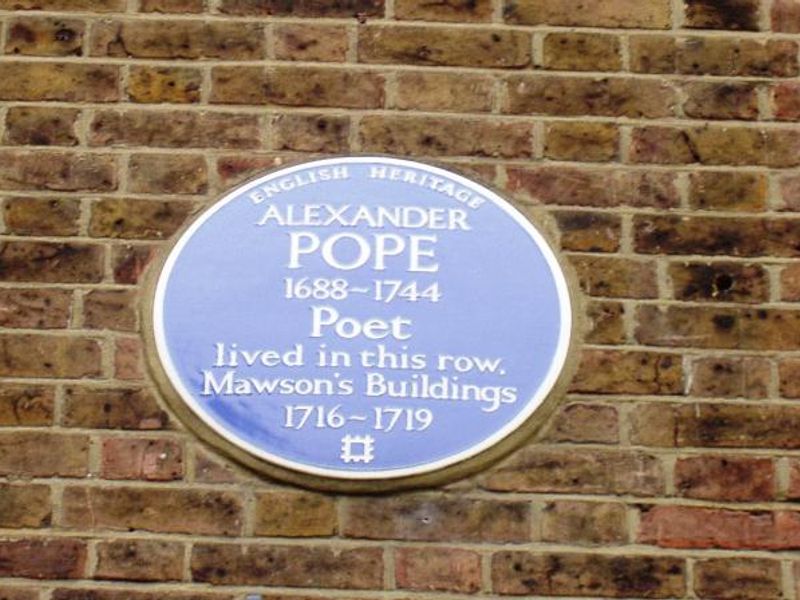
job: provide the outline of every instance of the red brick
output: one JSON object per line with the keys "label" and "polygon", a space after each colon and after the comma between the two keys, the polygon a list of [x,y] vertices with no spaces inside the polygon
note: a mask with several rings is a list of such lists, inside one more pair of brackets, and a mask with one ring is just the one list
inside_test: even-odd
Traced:
{"label": "red brick", "polygon": [[677,355],[649,352],[614,350],[583,350],[579,367],[570,387],[570,391],[575,392],[606,394],[674,394],[681,393],[683,386],[683,373],[680,359]]}
{"label": "red brick", "polygon": [[130,290],[92,290],[84,295],[84,327],[91,329],[108,329],[118,331],[138,331],[138,296]]}
{"label": "red brick", "polygon": [[67,63],[31,62],[3,62],[0,66],[0,100],[58,101],[73,102],[111,102],[119,100],[119,66]]}
{"label": "red brick", "polygon": [[196,481],[206,483],[234,483],[241,480],[239,475],[232,465],[212,455],[206,450],[195,445],[195,451],[194,472]]}
{"label": "red brick", "polygon": [[327,547],[301,546],[268,546],[221,544],[194,544],[191,562],[192,577],[193,581],[222,585],[261,585],[345,589],[379,589],[383,582],[383,550],[379,548],[356,548],[335,550]]}
{"label": "red brick", "polygon": [[725,558],[714,558],[697,561],[694,566],[694,590],[699,598],[713,600],[780,600],[784,597],[782,591],[781,563],[774,560],[751,558],[727,557]]}
{"label": "red brick", "polygon": [[22,17],[9,21],[5,49],[5,54],[15,54],[41,56],[59,56],[78,55],[82,54],[82,46],[85,27],[84,22],[76,20],[56,18]]}
{"label": "red brick", "polygon": [[563,77],[552,75],[514,75],[506,80],[506,100],[503,111],[513,114],[539,114],[563,116],[605,116],[643,118],[671,117],[676,100],[675,91],[662,81],[616,77],[600,78],[576,77]]}
{"label": "red brick", "polygon": [[581,256],[569,256],[570,262],[575,269],[581,287],[588,295],[593,296],[627,298],[654,298],[658,295],[655,266],[652,262],[637,261],[621,258],[602,256]]}
{"label": "red brick", "polygon": [[797,500],[800,496],[800,461],[793,458],[788,459],[789,465],[789,485],[786,494],[786,498],[790,500]]}
{"label": "red brick", "polygon": [[110,479],[160,481],[167,481],[181,479],[183,475],[183,451],[180,443],[170,439],[139,439],[138,438],[109,438],[102,441],[101,469],[101,478]]}
{"label": "red brick", "polygon": [[106,529],[127,531],[140,530],[167,533],[181,533],[195,535],[240,535],[242,525],[242,499],[236,494],[228,492],[185,489],[142,487],[85,488],[81,487],[68,487],[64,490],[63,503],[63,524],[69,528],[100,530]]}
{"label": "red brick", "polygon": [[[78,154],[47,151],[33,151],[1,150],[0,155],[0,189],[18,190],[77,191],[109,191],[117,188],[116,161],[114,157],[95,154]],[[0,82],[4,79],[0,73]]]}
{"label": "red brick", "polygon": [[531,59],[531,49],[530,34],[525,32],[482,29],[448,29],[411,26],[406,27],[366,26],[359,29],[358,48],[359,62],[386,64],[409,64],[433,66],[457,66],[491,68],[516,68],[528,66]]}
{"label": "red brick", "polygon": [[276,58],[283,60],[313,61],[324,62],[345,62],[348,48],[348,40],[346,27],[340,26],[305,24],[280,24],[274,30]]}
{"label": "red brick", "polygon": [[112,256],[111,260],[115,283],[124,284],[135,284],[139,282],[148,267],[156,255],[156,247],[151,245],[125,245],[112,247]]}
{"label": "red brick", "polygon": [[94,574],[95,579],[121,580],[151,582],[158,581],[179,581],[183,579],[184,548],[182,543],[154,540],[126,539],[100,542],[97,546],[97,564]]}
{"label": "red brick", "polygon": [[83,477],[87,475],[89,454],[89,437],[81,435],[70,435],[61,433],[31,432],[0,430],[0,475],[7,476],[42,477]]}
{"label": "red brick", "polygon": [[492,491],[513,492],[599,494],[628,494],[640,496],[658,495],[664,491],[664,475],[660,462],[655,456],[634,451],[604,450],[546,449],[530,447],[517,452],[509,459],[488,471],[481,479],[481,486]]}
{"label": "red brick", "polygon": [[266,492],[259,494],[256,498],[254,531],[255,535],[287,537],[315,537],[330,536],[335,533],[337,524],[336,508],[332,499],[319,494],[284,492]]}
{"label": "red brick", "polygon": [[564,595],[615,598],[665,598],[682,597],[685,590],[685,568],[683,559],[664,556],[614,556],[594,554],[547,554],[518,551],[502,551],[492,557],[492,581],[495,592],[506,595],[543,596]]}
{"label": "red brick", "polygon": [[234,104],[274,104],[286,106],[359,108],[381,108],[384,101],[384,77],[374,72],[356,71],[337,68],[293,67],[276,67],[265,70],[258,67],[216,67],[212,69],[212,83],[211,102]]}
{"label": "red brick", "polygon": [[686,0],[685,26],[689,28],[725,30],[759,31],[759,0]]}
{"label": "red brick", "polygon": [[556,0],[517,0],[505,4],[505,17],[507,22],[529,25],[553,25],[621,28],[667,29],[670,25],[670,3],[666,0],[654,0],[645,4],[634,0],[588,0],[578,8]]}
{"label": "red brick", "polygon": [[97,340],[81,337],[65,337],[59,336],[18,334],[0,336],[0,376],[10,377],[91,378],[98,377],[101,372],[101,351]]}
{"label": "red brick", "polygon": [[87,550],[85,541],[66,538],[38,539],[27,540],[0,540],[0,577],[23,577],[42,580],[47,579],[80,579],[84,577],[87,559]]}
{"label": "red brick", "polygon": [[555,416],[545,436],[545,441],[564,442],[605,443],[614,444],[619,442],[618,427],[618,413],[615,407],[606,405],[572,402],[564,406]]}
{"label": "red brick", "polygon": [[[50,526],[52,513],[51,500],[51,489],[45,485],[15,485],[2,483],[0,487],[0,526],[7,528],[38,528]],[[4,597],[0,593],[0,598]]]}
{"label": "red brick", "polygon": [[619,503],[582,502],[576,501],[547,502],[542,513],[542,541],[559,543],[605,545],[619,545],[627,543],[628,539],[626,522],[627,514],[626,505]]}
{"label": "red brick", "polygon": [[678,494],[684,497],[707,500],[730,501],[768,501],[775,499],[775,468],[772,460],[768,458],[753,458],[733,456],[726,457],[714,456],[695,456],[678,459],[675,466],[675,484]]}
{"label": "red brick", "polygon": [[136,338],[119,338],[115,340],[114,365],[114,378],[129,381],[140,381],[144,379],[145,375],[142,344],[140,339]]}
{"label": "red brick", "polygon": [[422,591],[438,591],[464,593],[475,593],[481,589],[480,555],[473,551],[454,548],[437,548],[398,548],[395,552],[395,570],[396,584],[398,588]]}
{"label": "red brick", "polygon": [[785,511],[764,511],[752,512],[681,506],[654,506],[642,512],[638,542],[669,548],[707,548],[769,550],[792,550],[800,547],[800,513]]}
{"label": "red brick", "polygon": [[84,427],[100,429],[120,429],[143,430],[161,429],[166,427],[168,420],[167,414],[162,410],[151,392],[145,389],[133,388],[76,387],[65,388],[64,425],[71,427]]}
{"label": "red brick", "polygon": [[[219,157],[217,161],[217,172],[223,185],[232,186],[245,181],[268,170],[278,168],[285,163],[284,157],[279,153],[267,154],[258,154],[250,153],[248,154],[234,155]],[[301,138],[293,143],[303,143]]]}
{"label": "red brick", "polygon": [[326,0],[300,0],[292,2],[286,2],[282,0],[222,0],[220,11],[226,14],[249,16],[280,16],[337,18],[358,17],[362,18],[379,16],[383,15],[384,0],[344,0],[337,2],[330,2]]}
{"label": "red brick", "polygon": [[691,394],[701,397],[725,397],[766,398],[769,394],[769,385],[771,377],[770,363],[765,359],[758,357],[734,357],[732,358],[699,358],[693,364]]}
{"label": "red brick", "polygon": [[260,23],[218,22],[187,20],[149,20],[105,21],[95,24],[91,41],[91,55],[96,56],[174,59],[189,59],[210,58],[234,60],[257,60],[265,57],[264,25]]}
{"label": "red brick", "polygon": [[65,290],[29,289],[10,289],[2,288],[0,292],[0,326],[14,328],[14,327],[44,329],[64,328],[68,326],[71,310],[72,292]]}
{"label": "red brick", "polygon": [[486,542],[524,542],[530,540],[530,512],[528,504],[523,501],[487,500],[415,494],[391,497],[349,498],[344,502],[341,529],[345,537],[400,540]]}
{"label": "red brick", "polygon": [[800,3],[796,0],[774,0],[772,6],[771,19],[773,31],[791,33],[800,33]]}
{"label": "red brick", "polygon": [[8,144],[56,146],[73,146],[78,144],[78,139],[75,132],[75,123],[81,111],[75,109],[40,107],[13,107],[8,110],[6,118],[6,128],[4,140]]}
{"label": "red brick", "polygon": [[4,585],[0,585],[0,597],[3,600],[39,600],[40,597],[38,591],[34,589],[26,587],[27,588],[8,587]]}
{"label": "red brick", "polygon": [[130,157],[129,166],[129,191],[138,193],[161,194],[205,194],[208,189],[208,173],[205,158],[199,155],[182,154],[178,155],[166,154],[135,154]]}
{"label": "red brick", "polygon": [[54,406],[54,390],[48,387],[31,385],[17,385],[5,383],[0,390],[0,426],[26,426],[30,427],[51,425],[53,420]]}
{"label": "red brick", "polygon": [[773,105],[773,111],[776,119],[786,121],[795,121],[800,120],[800,84],[792,82],[778,84],[771,89],[771,98]]}
{"label": "red brick", "polygon": [[3,215],[7,232],[16,235],[36,235],[51,236],[74,235],[78,233],[80,213],[80,202],[76,199],[36,198],[24,197],[12,197],[6,199],[3,206],[4,210]]}
{"label": "red brick", "polygon": [[523,158],[532,156],[533,138],[532,128],[523,126],[519,123],[461,118],[364,116],[361,120],[360,135],[362,148],[367,151],[416,156],[482,156],[512,158]]}
{"label": "red brick", "polygon": [[683,87],[687,98],[683,105],[684,112],[688,117],[702,119],[727,119],[754,120],[758,119],[759,113],[757,93],[757,86],[749,83],[731,83],[690,82]]}
{"label": "red brick", "polygon": [[619,251],[621,231],[621,220],[619,216],[606,214],[599,212],[573,211],[559,211],[553,213],[561,233],[561,246],[563,250],[590,252],[614,252]]}

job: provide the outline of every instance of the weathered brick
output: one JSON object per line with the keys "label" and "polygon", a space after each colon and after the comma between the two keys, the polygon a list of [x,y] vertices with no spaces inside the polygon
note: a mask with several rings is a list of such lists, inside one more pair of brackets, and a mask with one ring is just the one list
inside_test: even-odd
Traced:
{"label": "weathered brick", "polygon": [[52,600],[237,600],[237,596],[230,594],[209,592],[205,593],[196,592],[162,591],[151,592],[143,591],[133,591],[128,589],[116,590],[105,587],[100,589],[91,589],[70,587],[57,589],[52,593]]}
{"label": "weathered brick", "polygon": [[581,450],[556,448],[548,449],[529,447],[517,452],[510,459],[491,469],[480,478],[482,487],[495,491],[600,494],[628,494],[640,496],[658,495],[664,491],[664,474],[659,460],[654,456],[640,452],[611,450]]}
{"label": "weathered brick", "polygon": [[630,67],[632,72],[645,73],[674,73],[676,69],[676,62],[678,50],[675,38],[666,36],[634,35],[629,38]]}
{"label": "weathered brick", "polygon": [[731,171],[703,171],[690,174],[690,185],[689,198],[691,206],[698,209],[713,210],[756,212],[765,210],[766,204],[768,183],[765,175],[753,173],[742,173]]}
{"label": "weathered brick", "polygon": [[257,60],[265,57],[264,25],[260,23],[211,22],[188,20],[132,20],[128,21],[103,21],[94,26],[91,41],[91,55],[98,56],[172,59],[189,59],[210,58],[236,60]]}
{"label": "weathered brick", "polygon": [[31,62],[2,62],[0,66],[0,100],[58,101],[75,102],[112,102],[119,100],[119,66],[67,63]]}
{"label": "weathered brick", "polygon": [[167,425],[168,419],[167,414],[162,411],[152,393],[144,389],[136,388],[115,388],[69,387],[65,390],[64,425],[71,427],[84,427],[102,429],[126,429],[139,430],[162,429]]}
{"label": "weathered brick", "polygon": [[104,479],[125,480],[170,481],[181,479],[183,474],[183,453],[181,444],[174,440],[168,439],[139,439],[138,438],[110,438],[103,440],[101,459],[101,475]]}
{"label": "weathered brick", "polygon": [[114,282],[121,284],[135,284],[139,282],[147,268],[156,255],[156,247],[152,245],[124,245],[122,246],[113,246],[112,251],[111,262],[114,275]]}
{"label": "weathered brick", "polygon": [[716,548],[731,549],[790,550],[800,548],[800,513],[785,511],[770,512],[766,511],[751,512],[684,506],[653,506],[642,511],[638,542],[670,548]]}
{"label": "weathered brick", "polygon": [[107,237],[127,239],[160,239],[167,238],[174,234],[199,207],[193,203],[181,201],[169,201],[126,199],[113,198],[100,200],[91,204],[91,217],[89,227],[89,234],[94,237]]}
{"label": "weathered brick", "polygon": [[220,8],[221,12],[228,14],[250,16],[278,16],[344,18],[349,17],[375,17],[383,15],[384,0],[343,0],[335,2],[330,2],[326,0],[296,0],[290,3],[283,0],[223,0]]}
{"label": "weathered brick", "polygon": [[230,463],[223,460],[211,454],[204,448],[195,446],[195,463],[194,472],[196,481],[206,483],[234,483],[241,480],[237,472]]}
{"label": "weathered brick", "polygon": [[439,3],[432,3],[425,0],[396,0],[395,5],[395,17],[404,20],[414,20],[460,22],[487,22],[491,20],[493,8],[491,0],[451,0]]}
{"label": "weathered brick", "polygon": [[133,192],[156,194],[204,194],[208,189],[208,173],[205,159],[202,155],[178,154],[133,154],[129,162],[129,190]]}
{"label": "weathered brick", "polygon": [[88,436],[45,432],[0,431],[0,475],[7,476],[40,477],[85,477],[88,471],[89,449],[89,440]]}
{"label": "weathered brick", "polygon": [[126,6],[125,0],[0,0],[0,8],[7,10],[41,10],[64,11],[74,10],[79,11],[89,11],[103,13],[124,11]]}
{"label": "weathered brick", "polygon": [[62,538],[43,539],[38,538],[26,540],[0,540],[0,577],[23,577],[42,580],[49,579],[80,579],[84,577],[87,560],[86,543],[81,540]]}
{"label": "weathered brick", "polygon": [[15,485],[2,483],[0,487],[0,526],[7,528],[39,528],[49,526],[51,522],[52,509],[51,504],[51,489],[45,485]]}
{"label": "weathered brick", "polygon": [[797,44],[793,41],[785,40],[771,40],[763,41],[741,38],[700,38],[696,37],[682,40],[677,44],[676,65],[677,72],[685,74],[732,76],[761,76],[790,77],[798,74]]}
{"label": "weathered brick", "polygon": [[755,31],[759,30],[759,0],[685,0],[685,27],[702,29],[727,30],[738,30]]}
{"label": "weathered brick", "polygon": [[773,461],[768,458],[754,458],[734,456],[723,457],[717,456],[695,456],[678,459],[675,466],[675,484],[678,494],[684,497],[708,500],[731,501],[768,501],[775,499],[775,469]]}
{"label": "weathered brick", "polygon": [[533,144],[533,133],[531,127],[522,126],[518,123],[478,119],[400,116],[396,117],[378,116],[365,116],[360,122],[360,137],[363,150],[413,156],[482,156],[512,158],[531,157]]}
{"label": "weathered brick", "polygon": [[63,497],[63,523],[68,528],[99,530],[107,529],[128,531],[141,530],[168,533],[181,533],[195,535],[237,535],[241,534],[243,502],[236,493],[187,489],[140,487],[118,487],[104,488],[66,487]]}
{"label": "weathered brick", "polygon": [[202,83],[202,73],[197,69],[182,67],[154,67],[137,65],[131,67],[126,87],[127,94],[131,101],[141,103],[195,103],[200,101],[200,90]]}
{"label": "weathered brick", "polygon": [[787,211],[800,211],[800,176],[792,175],[788,175],[779,178],[778,183],[780,194],[780,198],[779,209]]}
{"label": "weathered brick", "polygon": [[764,254],[767,249],[767,240],[763,222],[712,217],[643,216],[634,218],[635,248],[637,252],[648,254],[664,253],[669,254],[699,254],[710,255],[755,256]]}
{"label": "weathered brick", "polygon": [[603,394],[676,394],[682,392],[683,382],[683,372],[680,359],[677,355],[649,352],[610,350],[583,350],[579,367],[570,387],[570,391]]}
{"label": "weathered brick", "polygon": [[198,113],[192,112],[131,110],[122,112],[118,111],[104,111],[97,114],[92,122],[89,143],[96,146],[107,146],[111,145],[134,146],[194,148],[208,147],[231,148],[257,148],[260,144],[261,121],[259,117],[254,115],[241,115],[226,113]]}
{"label": "weathered brick", "polygon": [[401,589],[470,593],[478,592],[481,587],[481,556],[473,551],[454,548],[437,548],[398,548],[395,552],[395,574],[397,587]]}
{"label": "weathered brick", "polygon": [[260,154],[251,153],[223,156],[218,158],[216,170],[222,184],[226,186],[232,186],[261,174],[266,170],[272,170],[284,165],[288,158],[280,153],[270,153]]}
{"label": "weathered brick", "polygon": [[288,492],[265,492],[256,496],[254,534],[258,535],[286,537],[307,537],[330,536],[335,533],[337,522],[335,505],[331,498],[316,494]]}
{"label": "weathered brick", "polygon": [[559,122],[550,124],[546,127],[546,139],[544,153],[547,158],[585,162],[601,161],[603,162],[613,160],[617,157],[619,141],[619,131],[613,124]]}
{"label": "weathered brick", "polygon": [[101,350],[97,340],[81,337],[68,337],[44,335],[19,335],[0,335],[0,376],[14,377],[89,378],[99,377],[101,371]]}
{"label": "weathered brick", "polygon": [[0,598],[3,600],[39,600],[39,595],[38,591],[32,588],[24,587],[26,588],[8,587],[4,585],[0,585]]}
{"label": "weathered brick", "polygon": [[592,252],[615,252],[620,249],[621,221],[620,217],[597,212],[573,211],[559,211],[554,213],[561,235],[560,241],[562,249],[566,250]]}
{"label": "weathered brick", "polygon": [[374,72],[355,71],[336,68],[305,67],[276,67],[265,70],[258,67],[215,67],[212,71],[212,85],[211,102],[235,104],[271,104],[291,106],[358,108],[381,108],[384,101],[384,77]]}
{"label": "weathered brick", "polygon": [[85,26],[83,21],[71,19],[31,17],[21,17],[9,20],[5,48],[5,54],[15,54],[41,56],[59,56],[78,55],[82,54],[82,45]]}
{"label": "weathered brick", "polygon": [[564,442],[605,443],[614,444],[619,442],[618,427],[618,415],[616,407],[605,405],[574,402],[566,405],[556,414],[544,437],[545,441]]}
{"label": "weathered brick", "polygon": [[543,65],[546,69],[580,71],[613,71],[620,70],[622,65],[621,61],[619,37],[603,34],[571,33],[552,33],[545,36],[543,46]]}
{"label": "weathered brick", "polygon": [[771,99],[773,106],[773,111],[774,115],[777,120],[792,121],[800,120],[800,85],[793,82],[786,82],[774,86],[771,90]]}
{"label": "weathered brick", "polygon": [[714,301],[756,303],[766,302],[769,297],[769,282],[768,275],[764,268],[758,265],[725,262],[699,263],[682,262],[684,263],[672,263],[668,268],[676,299],[695,301]]}
{"label": "weathered brick", "polygon": [[800,33],[800,3],[796,0],[774,0],[771,13],[772,31],[791,33]]}
{"label": "weathered brick", "polygon": [[175,13],[202,13],[204,9],[205,4],[204,0],[141,0],[139,11],[144,12]]}
{"label": "weathered brick", "polygon": [[766,559],[733,557],[698,560],[694,566],[694,590],[699,598],[712,600],[779,600],[783,598],[781,568],[780,562]]}
{"label": "weathered brick", "polygon": [[[111,191],[117,188],[116,161],[114,157],[95,154],[81,154],[40,151],[0,150],[0,189],[19,190],[76,191]],[[0,83],[4,78],[0,73]]]}
{"label": "weathered brick", "polygon": [[800,300],[800,265],[788,265],[781,269],[780,275],[781,299],[787,301],[796,301]]}
{"label": "weathered brick", "polygon": [[675,91],[668,85],[660,81],[617,77],[600,78],[576,77],[561,77],[553,75],[513,75],[506,80],[506,100],[503,111],[514,114],[541,114],[563,116],[616,116],[656,118],[672,116],[676,100]]}
{"label": "weathered brick", "polygon": [[81,283],[100,282],[103,277],[103,248],[98,245],[79,243],[65,243],[22,241],[8,241],[0,244],[0,272],[4,281],[13,282],[72,283]]}
{"label": "weathered brick", "polygon": [[542,512],[542,541],[561,543],[603,545],[621,545],[627,542],[626,508],[624,504],[574,501],[547,502]]}
{"label": "weathered brick", "polygon": [[656,403],[637,406],[631,416],[631,439],[633,443],[665,447],[760,448],[774,448],[795,449],[800,447],[800,443],[792,433],[795,425],[800,426],[800,411],[797,407],[773,405],[700,403],[678,405]]}
{"label": "weathered brick", "polygon": [[73,146],[78,144],[78,139],[75,133],[75,123],[80,113],[77,109],[54,108],[44,107],[11,107],[7,113],[4,140],[7,144]]}
{"label": "weathered brick", "polygon": [[359,30],[358,47],[359,62],[371,63],[408,64],[435,66],[459,66],[493,68],[516,68],[528,66],[531,60],[530,36],[527,32],[480,29],[434,29],[418,26],[399,27],[367,26]]}
{"label": "weathered brick", "polygon": [[363,498],[348,498],[344,504],[341,531],[344,536],[355,538],[463,542],[524,542],[530,540],[530,511],[526,502],[515,501],[471,499],[445,496],[413,494],[398,496]]}
{"label": "weathered brick", "polygon": [[670,25],[670,6],[668,0],[654,0],[645,4],[634,0],[616,0],[612,2],[605,0],[588,0],[577,7],[555,0],[507,0],[505,6],[505,17],[507,22],[529,25],[538,25],[547,24],[552,25],[626,28],[668,29]]}
{"label": "weathered brick", "polygon": [[634,163],[684,164],[699,161],[700,157],[686,130],[657,126],[645,126],[633,128],[630,151],[630,161]]}
{"label": "weathered brick", "polygon": [[140,381],[144,379],[145,375],[142,344],[140,339],[136,338],[119,338],[115,340],[114,357],[114,378],[129,381]]}
{"label": "weathered brick", "polygon": [[659,556],[616,556],[585,554],[543,554],[519,551],[502,551],[492,557],[492,575],[493,589],[499,594],[534,596],[566,595],[573,596],[599,596],[617,598],[669,598],[682,596],[685,590],[685,562],[679,558]]}
{"label": "weathered brick", "polygon": [[346,152],[349,146],[350,121],[348,117],[317,114],[282,114],[274,117],[272,121],[273,135],[273,142],[275,150],[291,150],[305,152]]}
{"label": "weathered brick", "polygon": [[91,290],[84,297],[84,327],[91,329],[108,329],[118,331],[138,331],[137,295],[129,290]]}
{"label": "weathered brick", "polygon": [[575,270],[581,287],[590,296],[630,298],[655,298],[658,294],[655,265],[650,261],[638,261],[622,258],[603,256],[591,256],[580,255],[568,257]]}
{"label": "weathered brick", "polygon": [[349,43],[346,28],[341,26],[305,24],[281,24],[275,27],[274,31],[275,43],[275,54],[278,59],[287,60],[314,61],[323,62],[345,62]]}
{"label": "weathered brick", "polygon": [[192,577],[194,581],[216,584],[232,584],[330,588],[339,589],[374,589],[383,586],[383,551],[379,548],[332,549],[327,547],[301,546],[268,546],[221,544],[194,544],[191,562]]}
{"label": "weathered brick", "polygon": [[789,484],[786,493],[786,498],[790,500],[797,500],[800,496],[800,460],[793,458],[788,459],[789,473]]}
{"label": "weathered brick", "polygon": [[683,86],[687,99],[682,106],[687,117],[703,119],[725,119],[756,120],[759,115],[758,99],[757,94],[758,86],[750,83],[743,83],[689,82]]}
{"label": "weathered brick", "polygon": [[679,197],[673,173],[623,172],[548,166],[544,167],[521,168],[511,167],[506,169],[508,177],[508,189],[531,203],[546,204],[607,207],[623,205],[642,207],[670,208],[678,205]]}
{"label": "weathered brick", "polygon": [[400,109],[407,110],[462,112],[489,112],[492,107],[494,81],[490,77],[461,73],[423,72],[405,71],[397,74],[395,106]]}
{"label": "weathered brick", "polygon": [[29,385],[17,385],[5,383],[0,390],[0,426],[25,426],[29,427],[50,425],[53,421],[54,407],[54,390],[48,387]]}
{"label": "weathered brick", "polygon": [[71,310],[72,292],[65,290],[29,289],[11,289],[1,288],[0,293],[0,326],[13,328],[62,329],[68,326]]}
{"label": "weathered brick", "polygon": [[94,574],[94,579],[123,580],[149,582],[162,581],[180,581],[183,577],[184,547],[181,543],[156,540],[126,539],[104,541],[97,544],[97,563]]}
{"label": "weathered brick", "polygon": [[80,202],[76,199],[38,198],[24,197],[12,197],[6,199],[3,205],[3,216],[7,232],[16,235],[42,235],[46,236],[77,235],[79,226],[78,222],[80,215]]}
{"label": "weathered brick", "polygon": [[693,364],[691,394],[702,397],[727,397],[764,398],[768,396],[771,369],[768,360],[757,357],[736,357],[732,358],[705,358],[697,359]]}
{"label": "weathered brick", "polygon": [[585,317],[588,325],[588,330],[585,336],[586,344],[612,344],[616,345],[623,344],[627,337],[624,319],[625,307],[621,302],[602,302],[594,301],[587,304]]}

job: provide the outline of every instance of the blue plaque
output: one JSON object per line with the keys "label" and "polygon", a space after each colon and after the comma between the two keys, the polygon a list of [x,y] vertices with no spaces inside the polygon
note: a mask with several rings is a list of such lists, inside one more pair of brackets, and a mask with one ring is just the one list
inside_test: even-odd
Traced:
{"label": "blue plaque", "polygon": [[157,276],[151,318],[158,364],[188,415],[219,442],[250,459],[294,473],[344,480],[390,480],[424,475],[480,456],[526,424],[551,391],[564,366],[571,335],[572,310],[565,277],[549,245],[528,220],[490,189],[455,173],[413,161],[382,157],[343,157],[308,162],[274,171],[236,188],[198,217],[178,239]]}

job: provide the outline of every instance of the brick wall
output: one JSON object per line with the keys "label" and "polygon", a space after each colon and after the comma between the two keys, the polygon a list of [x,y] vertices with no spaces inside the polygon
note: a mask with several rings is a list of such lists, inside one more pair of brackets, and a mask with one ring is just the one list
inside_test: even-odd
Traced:
{"label": "brick wall", "polygon": [[[0,87],[2,239],[0,261],[0,598],[7,600],[215,600],[329,598],[391,599],[513,595],[607,598],[796,599],[800,592],[800,510],[800,335],[800,129],[800,0],[542,0],[219,0],[0,0]],[[243,471],[190,436],[166,408],[143,369],[139,285],[148,262],[184,222],[220,193],[258,171],[315,153],[385,152],[439,161],[490,181],[531,215],[549,214],[560,228],[559,244],[579,275],[589,324],[577,376],[547,432],[484,474],[438,489],[377,497],[327,495],[300,491]]]}

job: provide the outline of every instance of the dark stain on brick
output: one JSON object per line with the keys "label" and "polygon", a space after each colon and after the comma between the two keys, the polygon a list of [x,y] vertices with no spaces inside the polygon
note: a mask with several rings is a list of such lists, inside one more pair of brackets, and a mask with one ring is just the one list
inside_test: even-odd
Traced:
{"label": "dark stain on brick", "polygon": [[715,315],[712,319],[715,326],[719,329],[727,331],[732,329],[736,325],[736,320],[734,316],[728,315]]}
{"label": "dark stain on brick", "polygon": [[752,0],[687,0],[687,18],[689,27],[702,28],[736,30],[758,30],[758,4]]}

